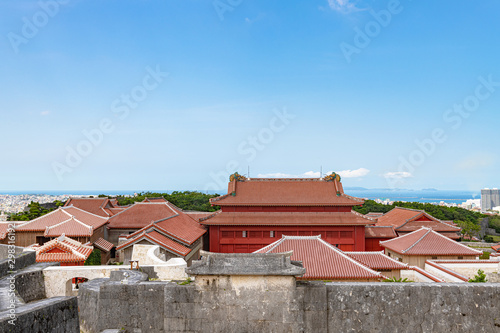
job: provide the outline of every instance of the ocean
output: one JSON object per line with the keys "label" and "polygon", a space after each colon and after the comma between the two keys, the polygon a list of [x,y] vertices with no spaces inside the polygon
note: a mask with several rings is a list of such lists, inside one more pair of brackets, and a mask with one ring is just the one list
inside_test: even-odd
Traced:
{"label": "ocean", "polygon": [[[371,189],[353,188],[345,187],[346,194],[356,197],[370,199],[374,200],[377,199],[396,201],[418,202],[425,203],[438,203],[442,201],[449,203],[454,203],[459,204],[471,199],[480,199],[480,191],[438,190],[411,190],[399,189],[395,190],[385,189]],[[112,196],[117,195],[132,195],[135,193],[145,192],[146,190],[72,190],[62,190],[39,191],[0,191],[0,194],[16,195],[29,194],[64,195],[91,195],[96,196],[100,194],[104,194]],[[166,193],[172,193],[172,190],[148,190],[149,192]],[[225,191],[221,190],[216,193],[225,195]],[[209,194],[215,194],[215,191],[209,191]]]}

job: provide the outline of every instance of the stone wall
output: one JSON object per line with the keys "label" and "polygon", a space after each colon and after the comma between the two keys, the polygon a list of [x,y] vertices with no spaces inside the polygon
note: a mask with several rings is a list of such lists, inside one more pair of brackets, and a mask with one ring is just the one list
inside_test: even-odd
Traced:
{"label": "stone wall", "polygon": [[18,271],[24,268],[36,263],[36,252],[32,251],[23,252],[18,250],[19,248],[15,247],[15,257],[10,259],[8,257],[8,251],[9,245],[0,245],[0,249],[5,253],[1,254],[7,259],[0,260],[0,278],[8,275],[10,271]]}
{"label": "stone wall", "polygon": [[25,305],[18,309],[14,322],[7,311],[0,313],[0,332],[24,333],[28,332],[32,333],[41,332],[64,333],[76,333],[80,332],[79,326],[78,305],[76,297],[59,297],[57,298],[47,299]]}
{"label": "stone wall", "polygon": [[275,278],[266,278],[266,284],[234,283],[207,283],[203,279],[187,285],[164,282],[149,282],[139,279],[125,283],[108,279],[95,280],[81,286],[79,298],[81,328],[83,332],[100,332],[105,329],[123,328],[138,332],[368,332],[372,333],[399,332],[403,333],[438,332],[500,332],[500,284],[490,284],[358,283],[346,283],[298,282],[297,285],[276,283]]}

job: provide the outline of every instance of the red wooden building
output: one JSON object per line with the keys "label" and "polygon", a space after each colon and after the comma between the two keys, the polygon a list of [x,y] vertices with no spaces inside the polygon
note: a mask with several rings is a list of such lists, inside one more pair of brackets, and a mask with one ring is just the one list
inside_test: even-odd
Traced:
{"label": "red wooden building", "polygon": [[362,199],[352,197],[345,194],[339,176],[333,174],[324,178],[301,178],[295,179],[255,178],[249,179],[236,174],[231,176],[228,188],[228,194],[211,199],[211,204],[221,206],[221,212],[205,219],[200,219],[200,223],[209,227],[210,252],[235,253],[251,253],[276,241],[284,235],[291,236],[315,236],[320,235],[323,240],[346,251],[365,251],[365,225],[374,224],[375,220],[352,211],[352,207],[365,203]]}

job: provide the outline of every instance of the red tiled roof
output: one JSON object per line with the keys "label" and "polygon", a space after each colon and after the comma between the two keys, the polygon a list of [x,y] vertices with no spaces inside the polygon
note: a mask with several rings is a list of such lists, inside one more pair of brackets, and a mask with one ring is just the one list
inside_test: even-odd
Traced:
{"label": "red tiled roof", "polygon": [[500,244],[498,245],[491,246],[492,249],[498,252],[500,252]]}
{"label": "red tiled roof", "polygon": [[98,240],[93,243],[93,245],[103,251],[108,252],[114,247],[114,244],[109,242],[106,240],[102,238],[99,238]]}
{"label": "red tiled roof", "polygon": [[408,265],[404,263],[398,261],[386,255],[382,252],[345,252],[345,254],[356,260],[360,262],[366,266],[374,270],[397,270],[408,269]]}
{"label": "red tiled roof", "polygon": [[365,229],[365,238],[396,238],[397,236],[392,226],[366,226]]}
{"label": "red tiled roof", "polygon": [[47,226],[44,235],[46,237],[57,237],[63,234],[67,235],[69,237],[90,237],[93,233],[93,229],[92,227],[81,222],[72,217],[66,221],[60,223],[56,225],[51,226]]}
{"label": "red tiled roof", "polygon": [[132,238],[144,231],[152,228],[156,228],[171,237],[189,246],[199,239],[202,235],[206,233],[206,230],[191,218],[184,214],[181,213],[162,220],[156,221],[133,233],[127,236],[127,238]]}
{"label": "red tiled roof", "polygon": [[315,225],[364,225],[373,224],[374,221],[362,215],[355,212],[223,212],[205,220],[199,222],[204,225],[306,225],[310,226]]}
{"label": "red tiled roof", "polygon": [[112,208],[112,204],[108,198],[71,198],[66,202],[65,207],[69,206],[73,206],[79,208],[83,210],[102,217],[108,217],[109,213],[103,208]]}
{"label": "red tiled roof", "polygon": [[403,224],[408,220],[420,214],[422,211],[397,207],[396,207],[382,216],[378,217],[377,226],[393,226],[397,228]]}
{"label": "red tiled roof", "polygon": [[217,214],[217,212],[207,212],[189,211],[185,211],[184,213],[199,223],[200,219],[205,219],[212,216],[213,215]]}
{"label": "red tiled roof", "polygon": [[73,237],[80,235],[88,236],[90,234],[85,230],[95,230],[107,223],[108,218],[101,217],[72,206],[63,207],[56,210],[31,221],[22,224],[16,227],[16,231],[22,231],[26,232],[33,231],[45,232],[49,229],[51,237],[59,236],[64,233]]}
{"label": "red tiled roof", "polygon": [[283,236],[283,238],[253,253],[279,253],[293,251],[291,260],[301,261],[306,269],[306,273],[299,279],[312,280],[379,280],[383,278],[382,274],[371,269],[353,259],[337,248],[322,240],[320,236]]}
{"label": "red tiled roof", "polygon": [[[33,246],[32,249],[36,251],[36,262],[78,262],[85,261],[89,256],[93,250],[93,247],[85,245],[77,241],[63,235],[58,238],[52,240],[46,243],[42,246]],[[50,252],[57,249],[57,252]]]}
{"label": "red tiled roof", "polygon": [[184,256],[188,255],[192,250],[176,242],[155,230],[151,229],[152,230],[143,231],[125,243],[121,245],[116,248],[117,250],[121,250],[130,246],[142,240],[148,240],[154,244],[158,245],[171,252],[173,252],[179,255]]}
{"label": "red tiled roof", "polygon": [[377,219],[377,226],[393,226],[398,234],[401,235],[418,230],[422,227],[432,228],[434,230],[452,239],[459,239],[460,237],[457,233],[462,229],[435,218],[424,211],[397,207]]}
{"label": "red tiled roof", "polygon": [[0,240],[5,239],[8,235],[9,231],[9,227],[13,227],[11,226],[14,225],[14,227],[23,223],[24,222],[13,221],[10,221],[6,222],[0,222]]}
{"label": "red tiled roof", "polygon": [[156,221],[176,215],[178,213],[167,203],[152,203],[136,202],[136,203],[123,211],[111,217],[110,216],[108,228],[113,229],[141,229]]}
{"label": "red tiled roof", "polygon": [[270,178],[254,178],[243,181],[233,181],[228,184],[228,194],[220,197],[210,199],[211,205],[228,206],[347,206],[362,205],[364,200],[346,195],[343,190],[342,184],[338,181],[327,181],[317,178],[282,179]]}
{"label": "red tiled roof", "polygon": [[418,255],[439,256],[454,255],[477,256],[482,254],[482,252],[468,247],[448,238],[429,228],[422,227],[421,229],[400,237],[381,242],[380,245],[399,254],[408,255]]}

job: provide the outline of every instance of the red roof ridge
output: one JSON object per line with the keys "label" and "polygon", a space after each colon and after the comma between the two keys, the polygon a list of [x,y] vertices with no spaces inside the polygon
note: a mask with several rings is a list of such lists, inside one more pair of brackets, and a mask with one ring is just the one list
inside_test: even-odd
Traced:
{"label": "red roof ridge", "polygon": [[[71,221],[72,220],[73,220],[78,223],[89,229],[89,234],[91,235],[93,230],[93,226],[90,226],[80,221],[73,216],[69,219],[54,225],[50,226],[46,226],[46,228],[44,233],[45,235],[49,232],[48,231],[56,227],[58,227]],[[61,236],[62,236],[65,234],[63,233]]]}
{"label": "red roof ridge", "polygon": [[60,247],[74,255],[83,259],[87,258],[85,255],[78,251],[78,249],[84,248],[88,250],[93,250],[93,247],[85,245],[75,240],[65,236],[64,232],[62,235],[48,242],[43,245],[34,248],[37,254],[41,252],[47,251],[55,247]]}
{"label": "red roof ridge", "polygon": [[62,208],[64,207],[59,207],[59,208],[55,210],[44,215],[38,217],[30,221],[26,221],[26,222],[16,226],[16,228],[18,227],[22,227],[29,224],[34,222],[42,218],[46,217],[55,213],[59,211],[61,211],[67,214]]}
{"label": "red roof ridge", "polygon": [[157,240],[147,234],[154,231],[155,230],[146,230],[148,231],[143,231],[141,234],[136,237],[117,247],[116,250],[120,250],[127,246],[128,246],[138,241],[143,237],[147,238],[151,241],[156,243],[160,243],[163,247],[167,248],[171,251],[175,253],[180,255],[185,256],[191,252],[192,250],[180,244],[179,243],[180,246],[185,248],[190,251],[180,252],[179,250],[175,249],[167,244],[164,243],[159,240]]}
{"label": "red roof ridge", "polygon": [[[460,246],[465,248],[469,250],[476,251],[477,251],[477,253],[482,255],[483,253],[482,251],[476,250],[468,246],[464,245],[459,242],[454,241],[454,242]],[[438,232],[434,232],[434,233],[443,238],[450,241],[452,241],[454,240],[452,240],[446,236],[445,236]]]}
{"label": "red roof ridge", "polygon": [[207,220],[216,216],[222,212],[222,210],[219,210],[217,211],[210,215],[199,219],[198,218],[198,222],[201,222]]}
{"label": "red roof ridge", "polygon": [[418,232],[423,229],[427,229],[425,230],[431,229],[429,228],[421,227],[421,228],[417,230],[407,234],[397,237],[397,238],[384,241],[380,241],[380,245],[381,244],[393,241],[396,239],[399,240],[403,239],[408,236],[414,234],[412,233]]}
{"label": "red roof ridge", "polygon": [[[107,251],[109,252],[114,246],[114,244],[100,237],[92,244],[96,247],[97,247],[102,250]],[[90,242],[89,242],[86,244],[84,245],[90,244]]]}
{"label": "red roof ridge", "polygon": [[430,279],[434,281],[435,282],[439,282],[441,283],[446,282],[445,280],[441,279],[426,271],[417,266],[409,266],[408,268],[411,270],[416,271]]}
{"label": "red roof ridge", "polygon": [[383,256],[384,258],[401,265],[409,266],[409,264],[405,263],[402,262],[386,255],[385,254],[383,250],[381,251],[347,251],[344,253],[349,254],[357,254],[361,255],[370,254],[377,254]]}
{"label": "red roof ridge", "polygon": [[429,218],[435,222],[440,223],[448,227],[450,227],[456,229],[458,231],[462,229],[460,227],[456,227],[449,224],[445,223],[439,219],[438,219],[426,212],[422,210],[420,213],[410,218],[405,220],[405,223],[395,228],[396,230],[401,228],[405,226],[408,223],[414,221],[419,218],[423,216],[425,216]]}
{"label": "red roof ridge", "polygon": [[444,272],[453,276],[465,282],[468,282],[469,280],[468,278],[456,272],[441,265],[440,265],[435,262],[431,260],[426,260],[426,262],[425,263],[438,269],[444,271]]}
{"label": "red roof ridge", "polygon": [[274,245],[265,251],[267,252],[271,251],[275,248],[280,244],[287,239],[295,239],[299,240],[303,239],[305,240],[312,239],[312,240],[316,239],[323,244],[343,257],[347,259],[356,265],[368,270],[373,274],[380,276],[382,276],[382,274],[361,263],[347,255],[345,252],[323,240],[320,235],[314,236],[292,236],[282,235],[282,238],[269,246]]}
{"label": "red roof ridge", "polygon": [[376,220],[376,219],[371,218],[366,216],[366,215],[360,213],[353,210],[350,212],[358,216],[374,222],[375,224]]}
{"label": "red roof ridge", "polygon": [[[127,239],[134,237],[135,235],[144,230],[144,232],[148,232],[152,228],[161,233],[165,234],[165,236],[173,238],[176,240],[189,246],[192,243],[185,239],[177,235],[175,235],[169,232],[160,226],[159,227],[158,223],[177,217],[181,216],[181,214],[177,213],[176,214],[156,221],[153,221],[148,225],[127,236]],[[195,222],[197,222],[193,219],[189,217],[191,219]]]}
{"label": "red roof ridge", "polygon": [[427,232],[415,242],[409,247],[401,252],[403,253],[403,254],[410,250],[415,246],[426,236],[431,232],[432,232],[432,230],[431,228],[421,227],[422,228],[417,231],[424,229],[428,231]]}
{"label": "red roof ridge", "polygon": [[82,209],[78,207],[71,205],[70,206],[66,206],[60,207],[65,213],[70,215],[72,215],[65,211],[65,210],[69,208],[70,208],[76,209],[84,213],[100,218],[106,220],[110,219],[109,218],[97,215],[88,211]]}
{"label": "red roof ridge", "polygon": [[223,199],[233,194],[231,193],[227,193],[227,194],[220,196],[208,199],[210,203],[218,201]]}

